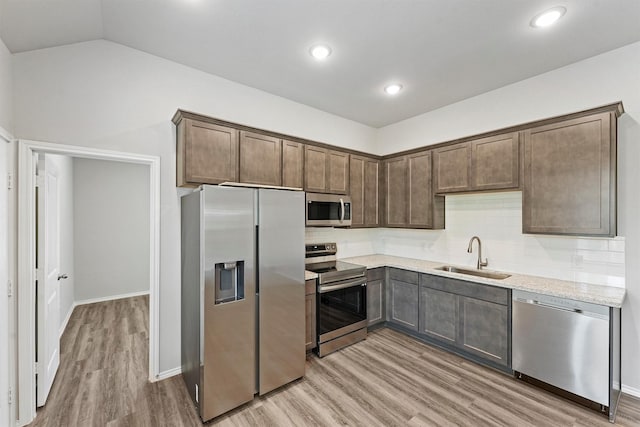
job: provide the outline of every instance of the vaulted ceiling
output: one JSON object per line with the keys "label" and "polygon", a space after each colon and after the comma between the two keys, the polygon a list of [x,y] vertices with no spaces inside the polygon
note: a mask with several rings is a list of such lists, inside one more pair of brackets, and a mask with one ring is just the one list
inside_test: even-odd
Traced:
{"label": "vaulted ceiling", "polygon": [[[427,0],[0,0],[0,36],[11,52],[15,53],[97,39],[106,39],[180,63],[374,127],[384,126],[640,40],[640,0]],[[557,5],[564,6],[568,11],[555,26],[534,29],[529,22],[538,13]],[[318,62],[309,55],[309,48],[316,43],[327,43],[333,52],[326,61]],[[393,98],[385,94],[382,87],[391,82],[400,82],[404,89]]]}

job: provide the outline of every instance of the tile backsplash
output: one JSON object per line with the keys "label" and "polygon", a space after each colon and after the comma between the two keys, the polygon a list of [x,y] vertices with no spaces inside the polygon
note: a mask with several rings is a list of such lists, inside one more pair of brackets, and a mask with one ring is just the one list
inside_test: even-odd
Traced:
{"label": "tile backsplash", "polygon": [[603,238],[528,235],[522,234],[522,205],[521,192],[500,192],[494,193],[446,196],[446,230],[371,229],[306,228],[306,242],[323,242],[334,241],[338,243],[338,258],[378,253],[475,267],[477,258],[477,243],[473,244],[473,254],[468,254],[466,250],[471,237],[477,235],[482,241],[482,257],[488,259],[490,269],[596,284],[625,287],[625,243],[623,237]]}

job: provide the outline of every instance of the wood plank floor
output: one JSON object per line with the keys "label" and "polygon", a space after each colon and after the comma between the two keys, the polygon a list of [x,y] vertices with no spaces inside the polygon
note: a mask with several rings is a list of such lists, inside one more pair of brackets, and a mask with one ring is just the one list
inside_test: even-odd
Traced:
{"label": "wood plank floor", "polygon": [[[556,426],[610,426],[604,416],[508,376],[423,344],[390,329],[380,329],[371,333],[367,340],[320,359],[308,356],[306,377],[225,415],[210,423],[222,426]],[[145,296],[76,307],[62,340],[61,364],[47,405],[39,411],[33,426],[202,426],[192,405],[180,376],[156,383],[148,383],[148,301]],[[623,394],[615,424],[621,426],[640,426],[640,400]]]}

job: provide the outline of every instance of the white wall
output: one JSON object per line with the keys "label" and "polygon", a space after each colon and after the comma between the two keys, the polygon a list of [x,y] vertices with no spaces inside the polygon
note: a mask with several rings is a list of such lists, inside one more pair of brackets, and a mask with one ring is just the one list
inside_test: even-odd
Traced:
{"label": "white wall", "polygon": [[[9,146],[3,137],[0,136],[0,393],[4,393],[9,387],[9,330],[10,324],[8,298],[6,298],[7,292],[7,283],[9,279],[8,260],[8,255],[9,243],[8,239],[9,229],[8,221],[9,213],[8,209],[9,201],[9,196],[7,188],[7,176],[9,157]],[[0,398],[0,425],[9,425],[10,416],[8,404],[8,400]]]}
{"label": "white wall", "polygon": [[74,222],[75,286],[75,300],[80,303],[84,301],[149,292],[149,233],[150,229],[149,214],[149,166],[121,162],[73,158]]}
{"label": "white wall", "polygon": [[8,49],[2,40],[0,38],[0,128],[4,128],[7,132],[13,132],[13,79],[12,81],[13,71],[12,56]]}
{"label": "white wall", "polygon": [[68,279],[60,280],[60,332],[62,332],[74,306],[74,284],[75,280],[74,263],[74,223],[73,170],[73,159],[68,156],[45,154],[45,163],[52,163],[57,171],[58,175],[59,214],[60,222],[59,226],[60,236],[60,274],[68,274]]}
{"label": "white wall", "polygon": [[[11,139],[10,133],[13,129],[13,106],[12,56],[3,42],[0,38],[0,393],[4,394],[9,387],[9,358],[10,338],[9,331],[11,323],[8,300],[3,296],[7,295],[7,283],[9,279],[9,241],[8,237],[10,232],[9,223],[9,193],[7,189],[7,174],[11,156],[11,151],[6,139]],[[7,399],[0,399],[0,425],[9,425],[10,415]]]}
{"label": "white wall", "polygon": [[[460,257],[470,236],[450,237],[459,233],[476,234],[486,239],[486,250],[492,267],[516,270],[535,270],[539,262],[546,275],[567,274],[580,280],[590,278],[605,271],[612,271],[611,284],[615,284],[620,274],[622,250],[625,257],[625,281],[627,297],[623,307],[623,384],[630,390],[640,393],[640,272],[640,220],[640,198],[637,193],[637,184],[640,180],[640,53],[640,43],[636,43],[448,106],[380,129],[377,135],[377,153],[384,154],[458,138],[531,121],[582,110],[622,100],[627,113],[619,119],[618,208],[618,222],[620,239],[611,240],[559,238],[551,237],[537,238],[521,236],[513,221],[506,218],[501,223],[473,226],[473,221],[466,227],[458,219],[474,220],[479,213],[485,222],[497,216],[499,212],[486,212],[487,207],[473,203],[482,203],[480,196],[470,196],[468,200],[447,197],[447,231],[418,233],[402,230],[383,231],[384,251],[391,254],[418,253],[436,257],[440,252],[429,248],[444,249],[440,259],[471,262]],[[515,201],[507,196],[503,196],[507,211],[519,217]],[[534,267],[519,258],[532,256]],[[576,255],[583,256],[583,264],[577,265]],[[506,251],[507,247],[514,248],[513,254]],[[582,274],[586,269],[591,270],[586,276]],[[441,238],[448,243],[439,244]]]}
{"label": "white wall", "polygon": [[179,338],[180,334],[180,224],[179,192],[175,186],[175,129],[170,120],[178,107],[232,121],[320,141],[372,151],[376,130],[357,123],[159,58],[116,44],[104,41],[95,41],[14,55],[14,94],[15,134],[21,138],[48,141],[161,156],[161,163],[160,310],[160,371],[167,371],[180,366]]}

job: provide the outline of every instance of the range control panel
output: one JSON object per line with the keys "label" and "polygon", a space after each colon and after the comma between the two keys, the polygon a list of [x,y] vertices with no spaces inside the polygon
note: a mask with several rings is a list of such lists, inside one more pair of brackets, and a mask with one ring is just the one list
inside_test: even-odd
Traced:
{"label": "range control panel", "polygon": [[309,244],[305,245],[305,257],[308,258],[314,257],[335,255],[337,251],[336,243],[317,243],[315,244]]}

